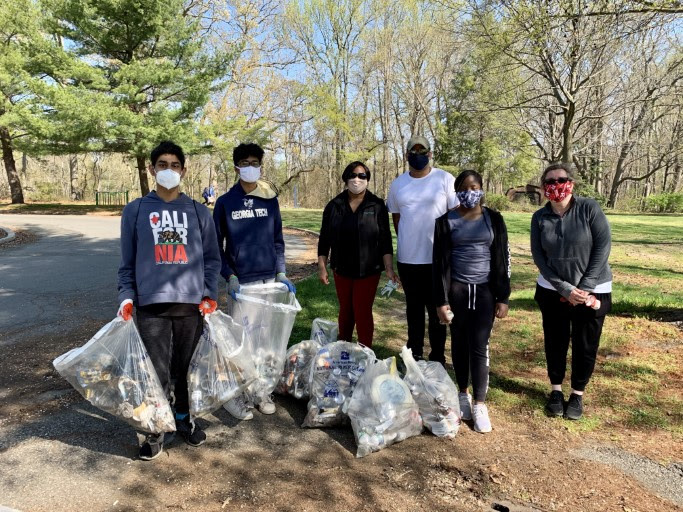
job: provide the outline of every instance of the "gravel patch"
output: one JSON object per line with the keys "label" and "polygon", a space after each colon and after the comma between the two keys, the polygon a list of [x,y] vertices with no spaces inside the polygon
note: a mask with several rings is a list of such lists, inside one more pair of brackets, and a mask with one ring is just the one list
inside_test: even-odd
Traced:
{"label": "gravel patch", "polygon": [[[23,230],[14,230],[15,238],[11,240],[6,242],[0,243],[0,251],[29,243],[32,243],[38,240],[39,236],[31,231]],[[5,233],[4,230],[0,229],[0,239],[4,237],[3,233]]]}
{"label": "gravel patch", "polygon": [[621,450],[615,447],[586,447],[574,452],[579,457],[609,465],[636,479],[643,485],[661,497],[669,500],[679,506],[683,506],[683,461],[675,462],[665,466],[645,457]]}

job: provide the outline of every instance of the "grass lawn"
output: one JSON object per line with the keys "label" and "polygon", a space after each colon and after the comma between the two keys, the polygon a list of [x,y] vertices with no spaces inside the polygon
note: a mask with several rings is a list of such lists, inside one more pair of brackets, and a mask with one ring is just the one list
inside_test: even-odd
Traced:
{"label": "grass lawn", "polygon": [[124,206],[98,206],[89,202],[70,202],[30,203],[20,204],[0,203],[0,213],[31,214],[70,215],[90,215],[94,214],[103,215],[120,215]]}
{"label": "grass lawn", "polygon": [[[529,245],[530,213],[503,212],[509,230],[512,255],[512,291],[509,318],[496,322],[491,342],[491,375],[489,400],[497,410],[539,424],[578,431],[600,432],[619,437],[625,429],[659,429],[679,440],[683,440],[683,335],[682,328],[683,312],[683,216],[609,214],[613,240],[610,262],[614,274],[613,313],[606,319],[595,372],[586,395],[587,415],[578,422],[558,422],[544,416],[542,410],[548,388],[540,314],[533,298],[537,271],[530,254]],[[397,354],[407,340],[403,293],[399,290],[389,299],[377,298],[375,304],[375,349],[380,357]],[[337,304],[333,283],[325,287],[313,276],[298,284],[298,296],[303,308],[297,318],[291,342],[309,338],[311,321],[317,316],[336,320]],[[285,226],[319,230],[322,210],[283,209],[282,215]],[[383,277],[380,287],[387,281]]]}

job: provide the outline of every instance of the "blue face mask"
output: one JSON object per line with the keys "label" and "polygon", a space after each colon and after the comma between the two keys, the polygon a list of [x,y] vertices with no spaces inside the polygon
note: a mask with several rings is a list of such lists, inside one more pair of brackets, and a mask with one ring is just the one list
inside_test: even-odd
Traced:
{"label": "blue face mask", "polygon": [[468,189],[469,190],[458,191],[456,194],[462,206],[469,209],[474,208],[481,200],[484,195],[484,191],[480,189],[476,190]]}
{"label": "blue face mask", "polygon": [[423,169],[428,165],[429,161],[429,155],[422,155],[409,153],[408,158],[409,165],[414,169],[419,171]]}

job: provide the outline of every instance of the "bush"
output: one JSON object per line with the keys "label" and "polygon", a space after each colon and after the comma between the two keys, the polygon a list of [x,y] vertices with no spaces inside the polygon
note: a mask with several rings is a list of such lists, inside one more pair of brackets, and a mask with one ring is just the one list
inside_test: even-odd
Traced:
{"label": "bush", "polygon": [[501,211],[508,210],[510,206],[510,202],[507,196],[499,194],[485,194],[485,204],[489,207],[496,210]]}
{"label": "bush", "polygon": [[582,197],[591,198],[597,201],[601,208],[605,208],[607,204],[607,198],[605,195],[599,194],[596,192],[592,185],[579,182],[575,185],[574,192],[575,194]]}
{"label": "bush", "polygon": [[679,213],[683,212],[683,193],[665,193],[661,194],[654,194],[647,197],[644,201],[642,207],[643,211],[658,213]]}

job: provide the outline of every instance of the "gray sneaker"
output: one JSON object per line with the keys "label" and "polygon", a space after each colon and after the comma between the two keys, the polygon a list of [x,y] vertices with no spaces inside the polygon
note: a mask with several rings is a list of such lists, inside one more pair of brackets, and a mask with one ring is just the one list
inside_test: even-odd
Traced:
{"label": "gray sneaker", "polygon": [[230,413],[233,417],[239,420],[249,420],[253,419],[253,415],[252,411],[248,408],[244,400],[243,394],[231,399],[231,400],[224,404],[224,409]]}

